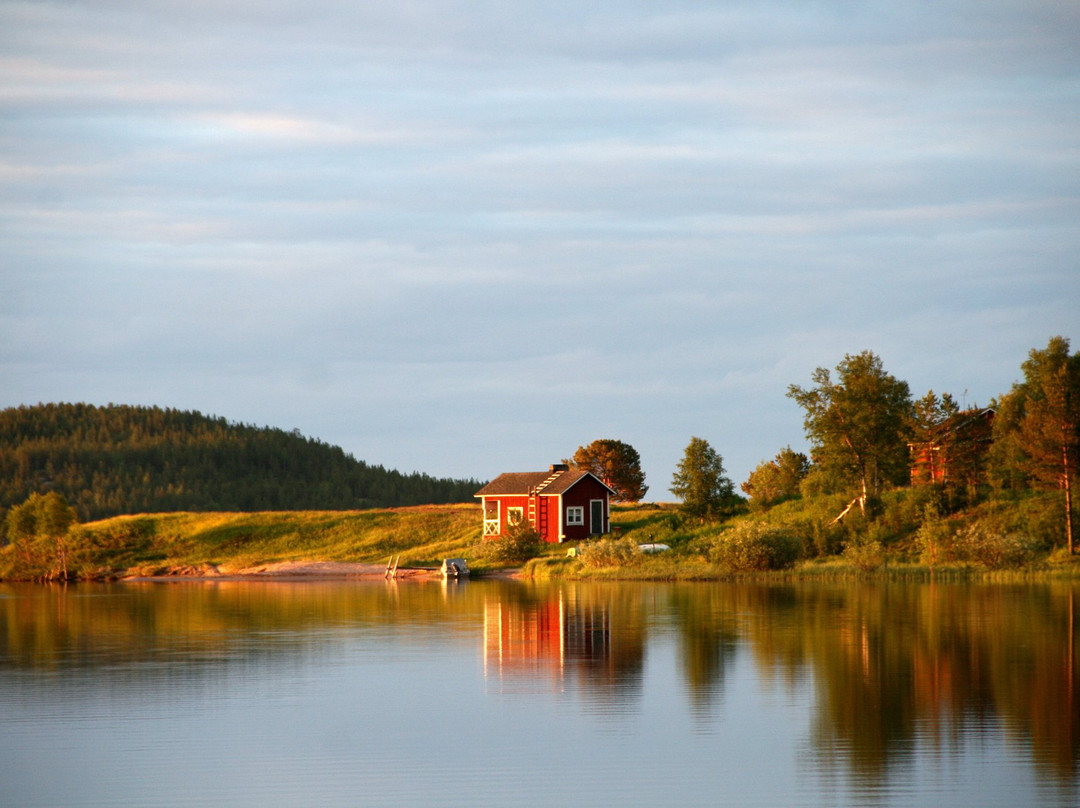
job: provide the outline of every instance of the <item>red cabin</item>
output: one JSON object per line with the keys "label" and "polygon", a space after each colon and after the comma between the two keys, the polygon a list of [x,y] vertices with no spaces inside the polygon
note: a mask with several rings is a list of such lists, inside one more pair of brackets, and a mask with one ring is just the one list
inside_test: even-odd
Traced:
{"label": "red cabin", "polygon": [[992,430],[995,411],[992,407],[979,410],[970,410],[958,413],[939,426],[934,435],[927,441],[909,444],[911,459],[910,477],[912,486],[928,484],[965,485],[975,485],[981,481],[987,452],[993,439]]}
{"label": "red cabin", "polygon": [[555,464],[546,471],[501,474],[474,495],[481,500],[483,512],[483,538],[492,539],[505,535],[509,528],[526,520],[538,531],[545,542],[554,543],[608,533],[610,496],[615,492],[589,471],[571,470],[567,464]]}

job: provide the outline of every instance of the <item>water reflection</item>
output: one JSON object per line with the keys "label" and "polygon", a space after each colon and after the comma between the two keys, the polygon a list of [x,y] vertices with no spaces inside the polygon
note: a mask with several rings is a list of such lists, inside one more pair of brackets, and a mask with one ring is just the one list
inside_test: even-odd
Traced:
{"label": "water reflection", "polygon": [[523,586],[486,590],[484,600],[484,675],[504,680],[510,676],[519,683],[523,678],[535,683],[546,683],[560,690],[572,685],[591,692],[592,702],[610,698],[616,702],[632,699],[641,689],[645,639],[643,606],[639,599],[618,597],[618,590],[599,591],[585,587],[561,587],[545,591]]}
{"label": "water reflection", "polygon": [[992,737],[1026,760],[1040,785],[1054,790],[1053,800],[1074,801],[1080,755],[1080,709],[1077,704],[1076,586],[1065,583],[1030,585],[535,585],[519,582],[388,584],[231,582],[50,587],[0,586],[0,674],[10,698],[14,682],[64,698],[64,682],[76,678],[100,688],[133,693],[161,681],[199,686],[242,668],[309,664],[357,644],[451,644],[482,657],[482,675],[504,693],[572,690],[587,695],[590,703],[632,709],[648,694],[647,649],[672,642],[689,711],[698,715],[728,698],[727,681],[741,661],[751,665],[758,687],[807,693],[812,718],[801,758],[817,777],[845,776],[862,788],[865,803],[887,783],[910,773],[919,755],[954,761],[982,740]]}

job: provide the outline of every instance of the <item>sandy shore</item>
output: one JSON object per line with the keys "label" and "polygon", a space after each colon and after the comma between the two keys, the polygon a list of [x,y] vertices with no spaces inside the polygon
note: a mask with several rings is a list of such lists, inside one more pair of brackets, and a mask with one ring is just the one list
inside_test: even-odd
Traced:
{"label": "sandy shore", "polygon": [[[221,573],[226,575],[249,576],[330,577],[384,577],[386,573],[386,565],[343,562],[305,561],[284,561],[236,569],[222,569]],[[398,577],[404,574],[433,573],[437,574],[439,570],[398,569]]]}
{"label": "sandy shore", "polygon": [[[127,576],[122,580],[171,580],[202,579],[244,579],[305,580],[347,578],[381,579],[386,577],[386,564],[316,561],[284,561],[237,568],[207,564],[178,567],[161,574],[146,576]],[[400,567],[396,572],[396,579],[419,578],[442,578],[441,571],[437,568]],[[519,577],[520,569],[507,569],[486,573],[484,577],[511,578]]]}
{"label": "sandy shore", "polygon": [[[177,567],[152,575],[140,575],[124,576],[123,580],[173,580],[196,579],[249,579],[256,578],[279,579],[382,578],[386,577],[386,564],[315,561],[284,561],[261,564],[247,567],[233,567],[224,565],[204,564]],[[395,578],[420,577],[441,577],[438,569],[398,568]]]}

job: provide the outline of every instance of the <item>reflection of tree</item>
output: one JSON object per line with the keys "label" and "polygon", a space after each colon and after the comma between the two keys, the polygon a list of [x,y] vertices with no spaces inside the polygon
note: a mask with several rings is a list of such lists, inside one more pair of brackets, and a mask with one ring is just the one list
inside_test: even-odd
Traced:
{"label": "reflection of tree", "polygon": [[[762,668],[788,669],[792,675],[809,661],[818,693],[811,756],[818,768],[850,767],[857,782],[872,789],[908,760],[916,745],[958,750],[964,738],[991,725],[1008,727],[1010,735],[1029,738],[1036,765],[1069,786],[1074,785],[1080,753],[1080,717],[1076,706],[1075,587],[1071,585],[922,585],[908,586],[895,584],[819,585],[774,588],[794,596],[796,609],[785,609],[782,598],[767,609],[750,609],[744,632]],[[791,616],[797,615],[798,631],[790,631]],[[732,586],[733,605],[740,596]]]}
{"label": "reflection of tree", "polygon": [[885,773],[891,754],[910,750],[915,735],[914,670],[912,649],[916,643],[910,623],[893,624],[889,619],[910,609],[910,604],[894,602],[905,597],[901,590],[868,586],[854,589],[842,600],[814,604],[814,611],[820,610],[816,624],[831,627],[814,649],[814,666],[820,699],[814,742],[816,750],[827,759],[832,752],[847,758],[859,782],[872,784]]}
{"label": "reflection of tree", "polygon": [[563,589],[568,605],[568,667],[593,699],[622,701],[640,695],[645,652],[646,613],[641,587],[634,585],[584,585]]}
{"label": "reflection of tree", "polygon": [[1076,702],[1077,674],[1075,638],[1076,586],[1038,587],[1034,592],[1028,587],[1007,588],[982,599],[988,630],[983,640],[994,655],[1007,655],[1013,663],[988,666],[989,687],[1001,713],[1031,736],[1037,766],[1060,778],[1075,777],[1080,758],[1080,716]]}
{"label": "reflection of tree", "polygon": [[[752,654],[759,680],[797,688],[812,680],[816,695],[810,757],[818,771],[850,772],[868,790],[905,773],[913,751],[960,752],[967,739],[990,727],[1029,749],[1038,772],[1065,792],[1061,802],[1075,803],[1080,757],[1080,715],[1076,637],[1077,582],[1022,586],[945,584],[715,584],[701,585],[470,583],[445,588],[440,584],[220,582],[67,586],[0,585],[0,676],[12,669],[94,676],[95,685],[136,685],[136,679],[207,681],[224,665],[272,664],[326,654],[348,638],[458,644],[476,650],[480,624],[488,672],[574,688],[592,705],[623,704],[641,694],[648,627],[661,619],[678,630],[680,667],[695,711],[718,700],[737,650]],[[34,677],[46,683],[63,677]]]}
{"label": "reflection of tree", "polygon": [[708,707],[714,695],[720,691],[728,665],[734,657],[737,644],[736,615],[729,588],[709,587],[679,587],[672,592],[672,603],[679,629],[681,665],[694,706],[698,710]]}
{"label": "reflection of tree", "polygon": [[[411,586],[400,591],[382,584],[368,586],[345,582],[179,582],[171,583],[81,584],[72,586],[0,585],[0,667],[76,670],[93,667],[97,670],[121,669],[133,663],[162,662],[175,669],[209,663],[220,665],[275,653],[308,653],[333,642],[344,631],[375,629],[385,632],[398,623],[431,622],[433,614],[442,627],[466,622],[479,609],[479,592],[447,609],[447,597],[438,584]],[[164,666],[147,666],[147,672],[164,672]]]}

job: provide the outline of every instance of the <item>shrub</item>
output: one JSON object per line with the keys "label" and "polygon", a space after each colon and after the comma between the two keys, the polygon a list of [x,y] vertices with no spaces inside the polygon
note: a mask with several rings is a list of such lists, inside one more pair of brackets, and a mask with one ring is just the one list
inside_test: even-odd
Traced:
{"label": "shrub", "polygon": [[880,541],[871,538],[871,540],[849,544],[844,551],[842,556],[860,570],[866,572],[876,570],[884,564],[886,559],[884,548]]}
{"label": "shrub", "polygon": [[543,547],[543,540],[539,533],[526,521],[511,527],[503,537],[487,541],[482,546],[480,553],[485,559],[497,563],[522,563],[538,555]]}
{"label": "shrub", "polygon": [[711,543],[708,552],[710,560],[734,571],[773,570],[792,566],[799,556],[800,540],[783,528],[776,528],[757,522],[742,522],[718,535]]}
{"label": "shrub", "polygon": [[1008,509],[1013,516],[1012,524],[1014,528],[1021,526],[1023,535],[1027,536],[1036,548],[1047,550],[1065,543],[1065,533],[1064,529],[1065,517],[1064,497],[1058,492],[1039,493],[1042,495],[1029,496]]}
{"label": "shrub", "polygon": [[914,539],[915,546],[919,553],[920,561],[932,569],[937,565],[947,560],[952,548],[952,542],[948,523],[940,517],[936,508],[931,505],[926,505],[924,513],[924,520],[916,532]]}
{"label": "shrub", "polygon": [[991,569],[999,569],[1011,566],[1018,566],[1031,559],[1034,553],[1033,543],[1030,538],[1015,532],[1007,532],[996,529],[992,523],[976,522],[962,529],[953,537],[952,548],[953,552],[958,559],[980,564]]}
{"label": "shrub", "polygon": [[590,568],[613,567],[625,566],[635,560],[641,554],[636,542],[625,537],[624,539],[602,539],[588,542],[581,546],[577,555],[583,565]]}
{"label": "shrub", "polygon": [[861,517],[849,513],[843,522],[833,523],[834,518],[846,505],[848,500],[842,496],[823,497],[818,499],[791,500],[777,505],[760,521],[776,530],[798,538],[801,543],[800,557],[828,556],[839,552],[844,542],[852,531],[851,522]]}

